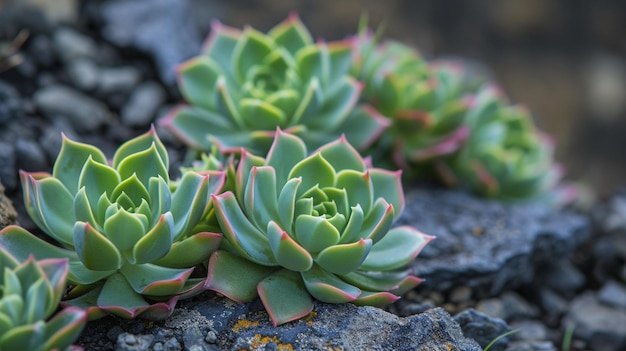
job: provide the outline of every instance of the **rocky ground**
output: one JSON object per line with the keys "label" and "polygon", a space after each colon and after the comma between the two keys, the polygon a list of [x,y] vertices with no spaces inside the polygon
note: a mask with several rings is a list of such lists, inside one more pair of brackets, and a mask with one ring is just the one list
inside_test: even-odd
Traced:
{"label": "rocky ground", "polygon": [[[495,351],[548,351],[555,350],[586,351],[620,351],[626,347],[626,191],[615,193],[584,209],[552,210],[535,203],[513,205],[481,200],[457,191],[418,188],[409,190],[406,209],[398,224],[411,224],[437,237],[414,262],[413,270],[427,281],[385,311],[348,305],[317,305],[314,313],[301,321],[273,329],[258,302],[236,305],[209,292],[179,303],[179,309],[165,322],[125,321],[112,317],[89,323],[79,343],[88,350],[196,350],[229,349],[279,350],[298,349],[376,349],[479,350],[496,337],[513,329],[519,330],[490,348]],[[119,0],[81,2],[66,0],[47,8],[38,1],[0,2],[0,179],[7,195],[0,195],[0,227],[17,220],[26,228],[36,230],[23,209],[17,170],[49,171],[61,145],[61,132],[73,139],[98,145],[109,154],[122,142],[145,131],[178,100],[171,67],[196,53],[206,26],[190,20],[208,6],[198,1],[160,0],[127,2]],[[182,146],[164,130],[158,132],[170,149],[174,168],[183,161]],[[220,6],[211,8],[217,17],[226,10]],[[38,3],[40,7],[28,7],[26,3]]]}

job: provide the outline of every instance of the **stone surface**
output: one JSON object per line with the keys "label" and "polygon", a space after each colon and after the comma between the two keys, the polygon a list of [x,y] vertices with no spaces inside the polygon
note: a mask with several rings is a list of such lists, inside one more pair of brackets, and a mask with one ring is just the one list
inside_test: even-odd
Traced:
{"label": "stone surface", "polygon": [[[101,350],[113,348],[115,344],[136,344],[151,337],[152,344],[137,350],[160,349],[178,349],[174,340],[185,350],[289,350],[379,350],[480,351],[480,346],[472,340],[464,337],[458,324],[440,307],[421,314],[402,318],[373,307],[360,307],[350,304],[328,304],[316,303],[314,311],[303,319],[276,327],[272,325],[259,300],[238,304],[208,292],[191,299],[181,301],[171,317],[163,321],[146,323],[109,317],[88,324],[77,344],[89,350]],[[112,341],[106,336],[108,331],[115,329],[116,340]],[[135,330],[138,323],[144,327],[141,331]]]}
{"label": "stone surface", "polygon": [[153,120],[159,108],[165,101],[166,96],[165,92],[161,86],[155,82],[144,82],[133,91],[127,103],[123,108],[121,112],[121,119],[124,124],[131,126],[142,126],[149,125]]}
{"label": "stone surface", "polygon": [[5,189],[1,182],[0,184],[0,229],[12,224],[16,224],[17,214],[15,209],[12,204],[11,200],[3,193]]}
{"label": "stone surface", "polygon": [[102,33],[105,39],[120,47],[134,47],[145,51],[153,56],[159,69],[160,77],[168,83],[174,83],[174,66],[199,53],[202,40],[196,28],[191,20],[192,16],[187,0],[138,0],[131,2],[123,0],[116,0],[103,3],[100,12],[105,24]]}
{"label": "stone surface", "polygon": [[586,292],[575,298],[570,305],[570,309],[564,319],[564,325],[572,325],[575,327],[574,332],[575,337],[583,339],[593,346],[593,351],[621,351],[626,349],[626,309],[605,305],[599,302],[596,294],[592,292]]}
{"label": "stone surface", "polygon": [[20,95],[16,89],[4,81],[0,80],[0,126],[10,121],[18,119],[22,117],[23,113],[23,102]]}
{"label": "stone surface", "polygon": [[483,290],[494,295],[508,288],[515,288],[534,279],[536,266],[569,254],[589,235],[589,222],[587,218],[572,212],[555,210],[538,203],[510,204],[477,198],[463,192],[446,190],[419,190],[411,190],[406,197],[407,205],[396,224],[411,225],[426,233],[437,237],[419,255],[412,267],[416,275],[425,279],[424,286],[436,290],[448,290],[460,284],[468,285],[474,289]]}
{"label": "stone surface", "polygon": [[626,309],[626,287],[622,284],[615,281],[610,281],[605,284],[601,288],[598,293],[598,298],[599,302],[605,305],[610,306]]}
{"label": "stone surface", "polygon": [[[454,320],[458,323],[466,336],[475,340],[483,348],[495,339],[511,330],[511,328],[502,320],[498,318],[494,318],[473,309],[468,309],[454,316]],[[491,346],[490,351],[504,351],[508,344],[508,336],[499,340]]]}

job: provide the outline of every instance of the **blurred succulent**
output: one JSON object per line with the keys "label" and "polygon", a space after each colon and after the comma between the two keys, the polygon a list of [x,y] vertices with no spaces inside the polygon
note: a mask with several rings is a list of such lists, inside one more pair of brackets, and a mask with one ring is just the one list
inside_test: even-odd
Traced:
{"label": "blurred succulent", "polygon": [[190,277],[195,265],[207,260],[221,240],[221,233],[199,231],[198,225],[211,208],[210,195],[221,188],[225,180],[225,172],[186,172],[173,191],[169,188],[168,155],[153,128],[148,132],[128,141],[117,149],[110,165],[102,152],[97,147],[72,141],[65,137],[52,174],[20,172],[26,208],[33,221],[64,248],[59,248],[41,240],[22,229],[14,227],[0,235],[0,243],[19,259],[33,253],[36,258],[63,257],[69,259],[68,280],[73,286],[65,303],[88,309],[92,319],[103,315],[105,311],[127,318],[138,316],[151,319],[163,318],[169,315],[178,299],[201,290],[203,279]]}
{"label": "blurred succulent", "polygon": [[371,142],[384,128],[387,122],[365,107],[354,109],[362,87],[348,73],[353,60],[349,42],[314,42],[309,32],[297,16],[294,14],[265,34],[248,26],[242,31],[214,22],[212,32],[200,56],[191,59],[178,67],[179,87],[187,105],[176,108],[162,123],[189,146],[198,150],[209,151],[212,144],[216,144],[223,150],[238,150],[241,146],[255,153],[265,154],[271,145],[276,127],[300,136],[311,149],[336,139],[344,132],[351,144],[361,147]]}
{"label": "blurred succulent", "polygon": [[522,199],[544,194],[555,186],[561,176],[561,168],[553,162],[553,141],[535,127],[531,116],[524,107],[509,105],[498,89],[493,86],[487,86],[478,93],[467,116],[467,122],[471,132],[465,143],[456,154],[440,165],[441,173],[448,183],[463,186],[485,196],[508,200]]}
{"label": "blurred succulent", "polygon": [[60,312],[50,319],[48,319],[57,309],[65,287],[65,281],[68,269],[68,261],[64,259],[49,259],[37,261],[30,255],[24,262],[20,262],[0,246],[0,266],[2,270],[0,274],[0,350],[28,350],[36,351],[59,350],[71,350],[71,344],[81,333],[87,320],[87,313],[81,309],[70,307]]}
{"label": "blurred succulent", "polygon": [[357,304],[384,305],[396,300],[401,294],[417,285],[421,280],[413,275],[406,266],[432,238],[410,227],[389,228],[404,206],[404,197],[400,181],[400,171],[395,172],[369,167],[356,150],[343,138],[324,145],[309,156],[304,142],[298,137],[278,129],[267,158],[256,157],[243,149],[237,165],[230,162],[228,176],[234,178],[234,190],[213,196],[216,215],[224,234],[221,249],[210,257],[206,287],[219,292],[236,301],[247,301],[259,296],[275,325],[297,319],[312,311],[312,298],[329,303],[353,302]]}
{"label": "blurred succulent", "polygon": [[403,44],[392,41],[379,42],[378,36],[363,29],[352,41],[355,58],[352,74],[365,84],[361,99],[371,104],[382,115],[389,119],[390,127],[385,130],[372,150],[376,163],[394,162],[386,167],[399,167],[405,170],[424,165],[428,162],[441,156],[453,153],[467,136],[469,132],[464,120],[468,105],[466,95],[467,89],[463,67],[458,63],[453,64],[429,63],[415,50]]}

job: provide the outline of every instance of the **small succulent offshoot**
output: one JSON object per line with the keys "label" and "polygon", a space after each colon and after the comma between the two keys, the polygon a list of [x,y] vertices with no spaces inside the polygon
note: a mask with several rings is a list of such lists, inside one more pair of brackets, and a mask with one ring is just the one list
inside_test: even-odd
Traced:
{"label": "small succulent offshoot", "polygon": [[453,64],[429,63],[414,49],[401,43],[389,40],[380,42],[377,36],[366,30],[361,30],[359,34],[352,39],[355,60],[352,70],[353,75],[365,84],[361,99],[373,106],[379,114],[387,118],[390,125],[372,147],[375,164],[381,163],[387,167],[399,167],[407,171],[416,171],[418,167],[426,167],[433,160],[456,151],[469,133],[464,118],[469,106],[467,97],[468,93],[464,80],[464,71],[461,64]]}
{"label": "small succulent offshoot", "polygon": [[485,86],[474,98],[466,122],[471,132],[468,138],[458,152],[443,163],[440,169],[444,179],[453,184],[462,186],[484,196],[506,200],[517,200],[526,199],[536,196],[547,196],[556,186],[562,175],[562,168],[553,161],[554,144],[550,138],[535,127],[529,111],[522,106],[509,104],[499,89],[494,86]]}
{"label": "small succulent offshoot", "polygon": [[169,163],[166,149],[152,128],[149,132],[132,139],[120,146],[109,163],[102,151],[93,146],[73,141],[64,136],[62,147],[51,174],[20,172],[27,212],[40,229],[62,246],[57,247],[36,237],[20,227],[9,227],[0,232],[0,245],[22,260],[31,253],[38,259],[49,258],[67,258],[69,262],[68,280],[73,288],[63,303],[88,309],[91,320],[109,312],[126,318],[141,317],[151,319],[160,319],[168,316],[179,298],[201,291],[204,279],[190,277],[195,265],[205,262],[221,241],[221,233],[201,231],[197,229],[211,209],[210,194],[219,191],[225,181],[225,172],[187,172],[177,183],[176,190],[171,191],[168,171]]}
{"label": "small succulent offshoot", "polygon": [[333,42],[314,41],[310,33],[297,15],[293,14],[265,34],[250,27],[240,30],[215,22],[201,55],[181,64],[178,69],[179,87],[187,104],[174,109],[162,123],[191,148],[208,152],[215,143],[223,151],[237,150],[242,147],[254,153],[265,154],[270,147],[277,127],[301,137],[309,148],[313,149],[338,138],[343,132],[352,144],[360,147],[372,142],[385,126],[387,122],[366,108],[357,108],[358,112],[353,113],[361,90],[360,84],[349,75],[352,59],[351,47],[347,41]]}
{"label": "small succulent offshoot", "polygon": [[58,307],[65,288],[65,281],[68,270],[68,259],[48,259],[37,261],[31,256],[21,262],[7,252],[4,248],[0,246],[0,350],[30,350],[34,351],[65,350],[75,349],[71,345],[78,337],[82,331],[87,320],[87,314],[84,310],[73,307],[67,308],[53,316]]}
{"label": "small succulent offshoot", "polygon": [[224,235],[220,250],[213,254],[209,262],[206,286],[236,301],[248,301],[259,296],[275,325],[301,318],[312,310],[313,298],[328,303],[352,302],[356,304],[381,306],[395,301],[399,296],[422,282],[406,267],[432,238],[410,227],[392,227],[392,223],[404,207],[404,197],[400,180],[400,171],[395,172],[370,167],[344,137],[324,145],[309,155],[304,141],[295,135],[277,129],[273,143],[266,159],[242,150],[237,164],[231,159],[227,173],[234,181],[232,190],[213,196],[215,213]]}

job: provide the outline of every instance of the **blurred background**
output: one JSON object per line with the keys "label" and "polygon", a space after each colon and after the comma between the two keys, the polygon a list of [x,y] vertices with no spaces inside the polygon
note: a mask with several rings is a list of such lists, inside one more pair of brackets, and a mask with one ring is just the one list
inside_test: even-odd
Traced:
{"label": "blurred background", "polygon": [[[214,19],[235,27],[252,26],[265,32],[293,11],[297,12],[314,35],[329,41],[344,38],[356,32],[361,15],[368,14],[370,26],[376,27],[384,23],[384,38],[398,40],[414,46],[427,58],[460,58],[488,72],[507,94],[512,102],[525,104],[533,113],[537,125],[555,137],[557,145],[557,159],[566,167],[568,179],[586,183],[601,197],[626,184],[626,3],[618,0],[476,0],[472,1],[452,0],[318,0],[314,1],[280,0],[151,0],[152,12],[143,12],[135,18],[129,14],[146,0],[0,0],[0,10],[8,5],[27,4],[41,8],[50,19],[72,27],[88,28],[96,35],[118,47],[134,37],[140,45],[154,32],[147,49],[154,49],[157,64],[165,62],[169,74],[174,64],[197,54],[202,38],[206,36]],[[15,16],[5,11],[5,22]]]}

